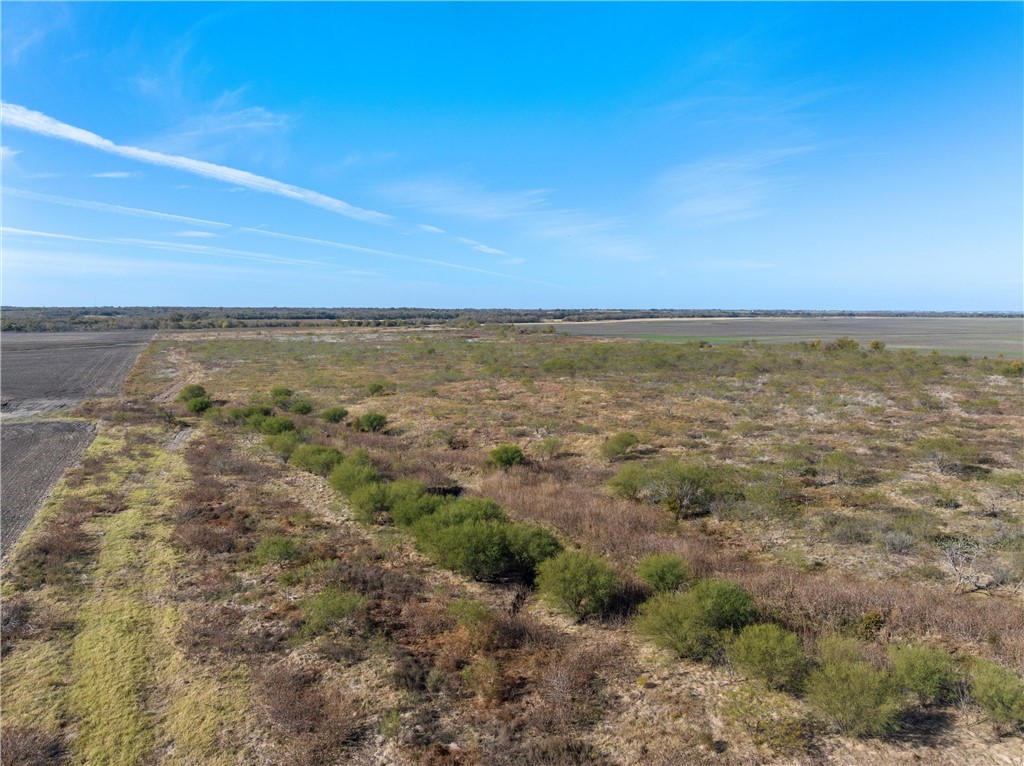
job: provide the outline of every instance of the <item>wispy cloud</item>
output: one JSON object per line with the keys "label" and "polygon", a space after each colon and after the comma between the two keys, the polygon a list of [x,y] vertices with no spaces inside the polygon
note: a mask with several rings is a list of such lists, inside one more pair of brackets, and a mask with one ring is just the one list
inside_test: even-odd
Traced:
{"label": "wispy cloud", "polygon": [[446,233],[445,230],[435,226],[424,224],[418,224],[417,227],[422,231],[429,233],[442,234]]}
{"label": "wispy cloud", "polygon": [[476,250],[488,254],[503,255],[507,254],[504,251],[487,245],[465,237],[455,237],[458,241],[471,247]]}
{"label": "wispy cloud", "polygon": [[186,230],[174,233],[174,236],[185,238],[213,238],[219,236],[216,234],[208,231]]}
{"label": "wispy cloud", "polygon": [[135,238],[98,238],[60,233],[31,230],[2,226],[0,232],[6,236],[37,238],[105,245],[130,246],[166,251],[223,257],[288,265],[325,266],[323,262],[305,259],[285,258],[271,254],[194,244],[167,242]]}
{"label": "wispy cloud", "polygon": [[20,151],[11,148],[7,146],[0,146],[0,161],[7,161],[12,159],[20,153]]}
{"label": "wispy cloud", "polygon": [[[209,226],[222,230],[231,230],[265,237],[299,242],[346,251],[390,258],[463,271],[478,273],[501,278],[552,287],[558,287],[549,283],[466,265],[360,246],[351,244],[272,231],[263,228],[235,226],[227,223],[191,218],[160,212],[47,195],[16,189],[3,189],[4,193],[29,199],[118,214],[137,216]],[[1,229],[13,233],[74,239],[71,235],[59,235],[13,229]],[[211,249],[203,246],[180,243],[159,243],[165,247],[190,248],[189,252],[201,252],[196,248]],[[116,244],[126,244],[130,240],[94,240]],[[216,249],[221,252],[226,252],[222,247]]]}
{"label": "wispy cloud", "polygon": [[495,220],[511,218],[536,209],[545,203],[548,192],[542,189],[508,193],[495,193],[478,186],[442,179],[418,179],[391,183],[379,186],[377,191],[397,204],[443,214],[454,215],[482,220]]}
{"label": "wispy cloud", "polygon": [[787,160],[812,150],[812,147],[795,147],[786,149],[729,157],[714,158],[676,166],[663,173],[656,181],[654,192],[659,205],[674,222],[694,225],[719,225],[757,217],[765,213],[772,196],[790,181],[780,176],[775,168]]}
{"label": "wispy cloud", "polygon": [[126,179],[141,176],[141,173],[137,172],[119,171],[108,171],[104,172],[93,173],[90,177],[96,178],[115,179]]}
{"label": "wispy cloud", "polygon": [[85,145],[100,151],[150,164],[166,167],[253,190],[276,195],[319,207],[356,220],[379,223],[389,220],[390,216],[376,211],[360,208],[330,196],[234,168],[181,156],[117,144],[89,131],[66,124],[41,113],[1,101],[2,121],[6,125],[49,137]]}
{"label": "wispy cloud", "polygon": [[198,225],[219,228],[230,228],[230,224],[167,213],[86,200],[75,199],[38,193],[14,188],[3,188],[3,193],[21,198],[72,207],[110,213],[177,222],[188,225]]}
{"label": "wispy cloud", "polygon": [[[627,234],[625,221],[619,217],[599,216],[580,210],[555,208],[550,204],[551,190],[540,189],[506,192],[492,192],[476,184],[447,179],[428,179],[390,183],[379,187],[377,191],[397,204],[436,213],[489,222],[506,222],[533,239],[557,242],[565,252],[584,257],[589,256],[631,261],[646,260],[652,257],[637,239]],[[456,237],[460,241],[471,246],[482,244],[466,238]],[[493,247],[481,252],[493,252]]]}

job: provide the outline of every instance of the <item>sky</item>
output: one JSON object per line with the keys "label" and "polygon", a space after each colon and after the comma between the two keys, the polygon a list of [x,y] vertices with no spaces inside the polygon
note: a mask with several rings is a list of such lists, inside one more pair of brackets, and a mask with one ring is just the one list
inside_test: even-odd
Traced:
{"label": "sky", "polygon": [[35,3],[0,4],[2,128],[2,304],[14,306],[306,306],[1024,311],[1024,3]]}

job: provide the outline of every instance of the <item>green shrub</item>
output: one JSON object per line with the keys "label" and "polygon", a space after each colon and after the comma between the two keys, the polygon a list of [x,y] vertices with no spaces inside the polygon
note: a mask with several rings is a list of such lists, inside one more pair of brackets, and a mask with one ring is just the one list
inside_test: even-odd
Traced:
{"label": "green shrub", "polygon": [[266,435],[273,435],[295,430],[295,424],[290,418],[283,416],[274,416],[252,415],[247,421],[249,426]]}
{"label": "green shrub", "polygon": [[900,689],[915,696],[919,704],[941,704],[949,700],[957,684],[958,676],[954,660],[948,652],[918,645],[890,646],[888,652],[894,678]]}
{"label": "green shrub", "polygon": [[237,425],[248,424],[251,419],[257,416],[268,416],[272,414],[272,407],[261,405],[250,405],[243,408],[232,408],[227,411],[226,418],[230,421]]}
{"label": "green shrub", "polygon": [[289,459],[290,463],[306,471],[323,476],[328,476],[337,464],[343,460],[344,456],[340,451],[332,447],[323,445],[304,444],[295,448]]}
{"label": "green shrub", "polygon": [[1012,671],[991,661],[977,660],[971,666],[970,690],[974,701],[984,710],[999,734],[1024,728],[1024,682]]}
{"label": "green shrub", "polygon": [[205,396],[190,398],[186,403],[186,407],[187,411],[193,414],[200,414],[209,409],[212,405],[211,399]]}
{"label": "green shrub", "polygon": [[276,408],[285,409],[288,405],[295,392],[291,389],[285,386],[275,386],[270,391],[270,398]]}
{"label": "green shrub", "polygon": [[187,402],[192,399],[208,397],[208,393],[202,385],[196,384],[191,384],[184,387],[177,397],[179,402]]}
{"label": "green shrub", "polygon": [[349,499],[355,518],[363,523],[370,524],[378,524],[383,522],[388,516],[390,509],[390,498],[387,485],[377,482],[369,482],[355,488],[349,495]]}
{"label": "green shrub", "polygon": [[334,407],[328,408],[321,412],[321,418],[327,422],[336,424],[342,422],[348,415],[348,411],[345,407],[338,406]]}
{"label": "green shrub", "polygon": [[368,453],[364,450],[357,450],[344,458],[331,472],[329,476],[329,484],[336,491],[343,495],[348,496],[356,489],[362,485],[378,481],[380,477],[378,472],[371,462]]}
{"label": "green shrub", "polygon": [[739,670],[763,681],[770,687],[782,690],[797,691],[808,668],[798,635],[772,624],[760,624],[746,626],[727,650],[727,658]]}
{"label": "green shrub", "polygon": [[669,554],[649,554],[639,561],[637,572],[641,579],[657,592],[668,592],[678,590],[691,581],[692,577],[691,569],[686,561],[679,557]]}
{"label": "green shrub", "polygon": [[281,564],[298,559],[301,555],[301,548],[292,538],[275,534],[263,539],[256,547],[253,554],[257,562],[261,564],[279,563]]}
{"label": "green shrub", "polygon": [[685,592],[659,594],[642,605],[637,622],[637,630],[659,645],[673,650],[684,658],[718,660],[731,633],[750,623],[755,617],[754,601],[747,591],[737,584],[726,580],[704,580]]}
{"label": "green shrub", "polygon": [[734,492],[724,469],[714,469],[697,463],[683,463],[676,459],[667,459],[641,466],[625,466],[608,482],[614,492],[622,497],[662,505],[677,521],[682,518],[710,512],[713,502]]}
{"label": "green shrub", "polygon": [[393,382],[385,380],[378,380],[367,384],[364,388],[365,395],[369,397],[385,396],[393,394],[397,391],[397,385]]}
{"label": "green shrub", "polygon": [[364,432],[378,432],[383,430],[387,424],[387,419],[384,414],[376,412],[367,412],[359,417],[356,422],[357,429]]}
{"label": "green shrub", "polygon": [[536,577],[537,569],[540,563],[562,552],[562,547],[558,540],[548,530],[535,525],[523,523],[507,524],[504,528],[507,538],[507,543],[512,556],[513,566],[511,574],[527,582],[533,582]]}
{"label": "green shrub", "polygon": [[306,399],[299,399],[291,402],[288,407],[289,411],[296,414],[306,415],[312,412],[314,408],[313,403]]}
{"label": "green shrub", "polygon": [[861,737],[882,736],[895,729],[902,708],[900,692],[897,685],[888,673],[873,666],[862,658],[854,642],[848,639],[826,638],[819,641],[820,666],[809,674],[806,683],[806,697],[809,703],[828,719],[843,733]]}
{"label": "green shrub", "polygon": [[268,436],[265,441],[268,446],[273,452],[284,460],[288,460],[297,447],[302,443],[302,439],[299,433],[295,431],[287,431],[279,434]]}
{"label": "green shrub", "polygon": [[508,576],[513,570],[515,564],[503,524],[479,520],[469,520],[449,526],[438,527],[427,524],[434,516],[428,516],[418,522],[413,528],[418,543],[425,554],[429,556],[436,565],[449,569],[476,580],[489,581]]}
{"label": "green shrub", "polygon": [[610,460],[613,460],[624,456],[633,447],[641,441],[633,432],[620,432],[608,438],[601,446],[600,451],[602,456]]}
{"label": "green shrub", "polygon": [[535,451],[539,458],[546,460],[556,457],[564,447],[562,439],[552,436],[544,439],[536,446]]}
{"label": "green shrub", "polygon": [[556,606],[577,619],[607,613],[620,586],[618,578],[613,570],[602,558],[580,551],[565,551],[540,563],[537,569],[537,584],[542,595]]}
{"label": "green shrub", "polygon": [[490,451],[487,463],[489,466],[507,469],[515,465],[522,464],[525,460],[525,456],[521,448],[515,445],[501,445]]}
{"label": "green shrub", "polygon": [[348,620],[358,624],[362,622],[365,616],[367,605],[365,600],[360,595],[338,585],[330,585],[318,594],[299,602],[303,615],[301,634],[306,637],[316,636],[325,632],[342,620]]}
{"label": "green shrub", "polygon": [[1000,370],[1000,374],[1006,377],[1024,377],[1024,362],[1019,360],[1015,360],[1006,365]]}
{"label": "green shrub", "polygon": [[389,487],[390,507],[391,518],[396,525],[404,527],[410,527],[421,518],[436,512],[443,502],[441,497],[427,493],[422,483],[410,480],[401,480],[393,482]]}

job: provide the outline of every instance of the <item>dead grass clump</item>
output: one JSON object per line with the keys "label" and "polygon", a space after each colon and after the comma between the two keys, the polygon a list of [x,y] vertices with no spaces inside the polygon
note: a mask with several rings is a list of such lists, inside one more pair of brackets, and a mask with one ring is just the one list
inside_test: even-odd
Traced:
{"label": "dead grass clump", "polygon": [[230,552],[234,550],[236,537],[235,531],[225,526],[216,526],[201,522],[190,521],[179,525],[174,531],[174,538],[177,543],[187,550],[198,550],[212,554],[221,554]]}
{"label": "dead grass clump", "polygon": [[0,604],[0,635],[4,652],[9,649],[11,641],[28,637],[32,633],[31,619],[33,610],[30,604],[24,600],[16,597],[5,599]]}
{"label": "dead grass clump", "polygon": [[60,579],[68,574],[67,567],[73,560],[79,558],[94,548],[94,543],[83,527],[89,516],[84,507],[71,507],[66,510],[62,508],[60,513],[49,520],[41,531],[35,537],[30,547],[23,552],[18,561],[18,571],[24,585]]}
{"label": "dead grass clump", "polygon": [[242,653],[249,648],[239,626],[245,614],[240,609],[226,605],[218,607],[200,606],[194,609],[183,622],[178,634],[178,643],[201,662],[210,661],[214,652],[230,655]]}
{"label": "dead grass clump", "polygon": [[395,655],[392,673],[392,683],[396,689],[416,693],[423,692],[426,688],[428,672],[424,663],[414,655],[403,649],[397,649]]}
{"label": "dead grass clump", "polygon": [[539,472],[515,470],[494,473],[485,478],[482,484],[482,493],[505,507],[513,519],[529,521],[555,528],[560,533],[574,540],[587,543],[599,552],[627,558],[638,557],[647,551],[639,545],[645,536],[657,534],[665,525],[664,513],[639,504],[612,498],[597,489],[558,481]]}
{"label": "dead grass clump", "polygon": [[517,762],[526,766],[606,766],[613,763],[602,755],[598,749],[582,740],[558,736],[551,736],[525,743],[516,755],[520,758]]}
{"label": "dead grass clump", "polygon": [[65,762],[68,754],[66,745],[59,735],[25,727],[5,725],[0,732],[0,765],[5,766],[55,766]]}
{"label": "dead grass clump", "polygon": [[578,647],[569,648],[550,657],[537,672],[536,691],[537,702],[528,718],[530,724],[539,731],[554,734],[570,732],[581,726],[588,726],[597,723],[603,716],[605,705],[602,682],[598,675],[599,669],[606,665],[610,658],[607,651]]}

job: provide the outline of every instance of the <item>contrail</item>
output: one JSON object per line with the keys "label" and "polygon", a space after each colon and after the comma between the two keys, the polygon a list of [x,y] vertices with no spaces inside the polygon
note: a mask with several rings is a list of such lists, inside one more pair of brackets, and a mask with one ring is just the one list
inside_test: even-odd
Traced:
{"label": "contrail", "polygon": [[375,211],[360,208],[320,193],[237,169],[212,163],[135,147],[120,145],[89,131],[66,124],[41,113],[16,105],[0,101],[0,117],[5,125],[50,137],[85,145],[107,153],[206,177],[243,187],[292,199],[331,211],[356,220],[378,223],[390,220],[391,216]]}

